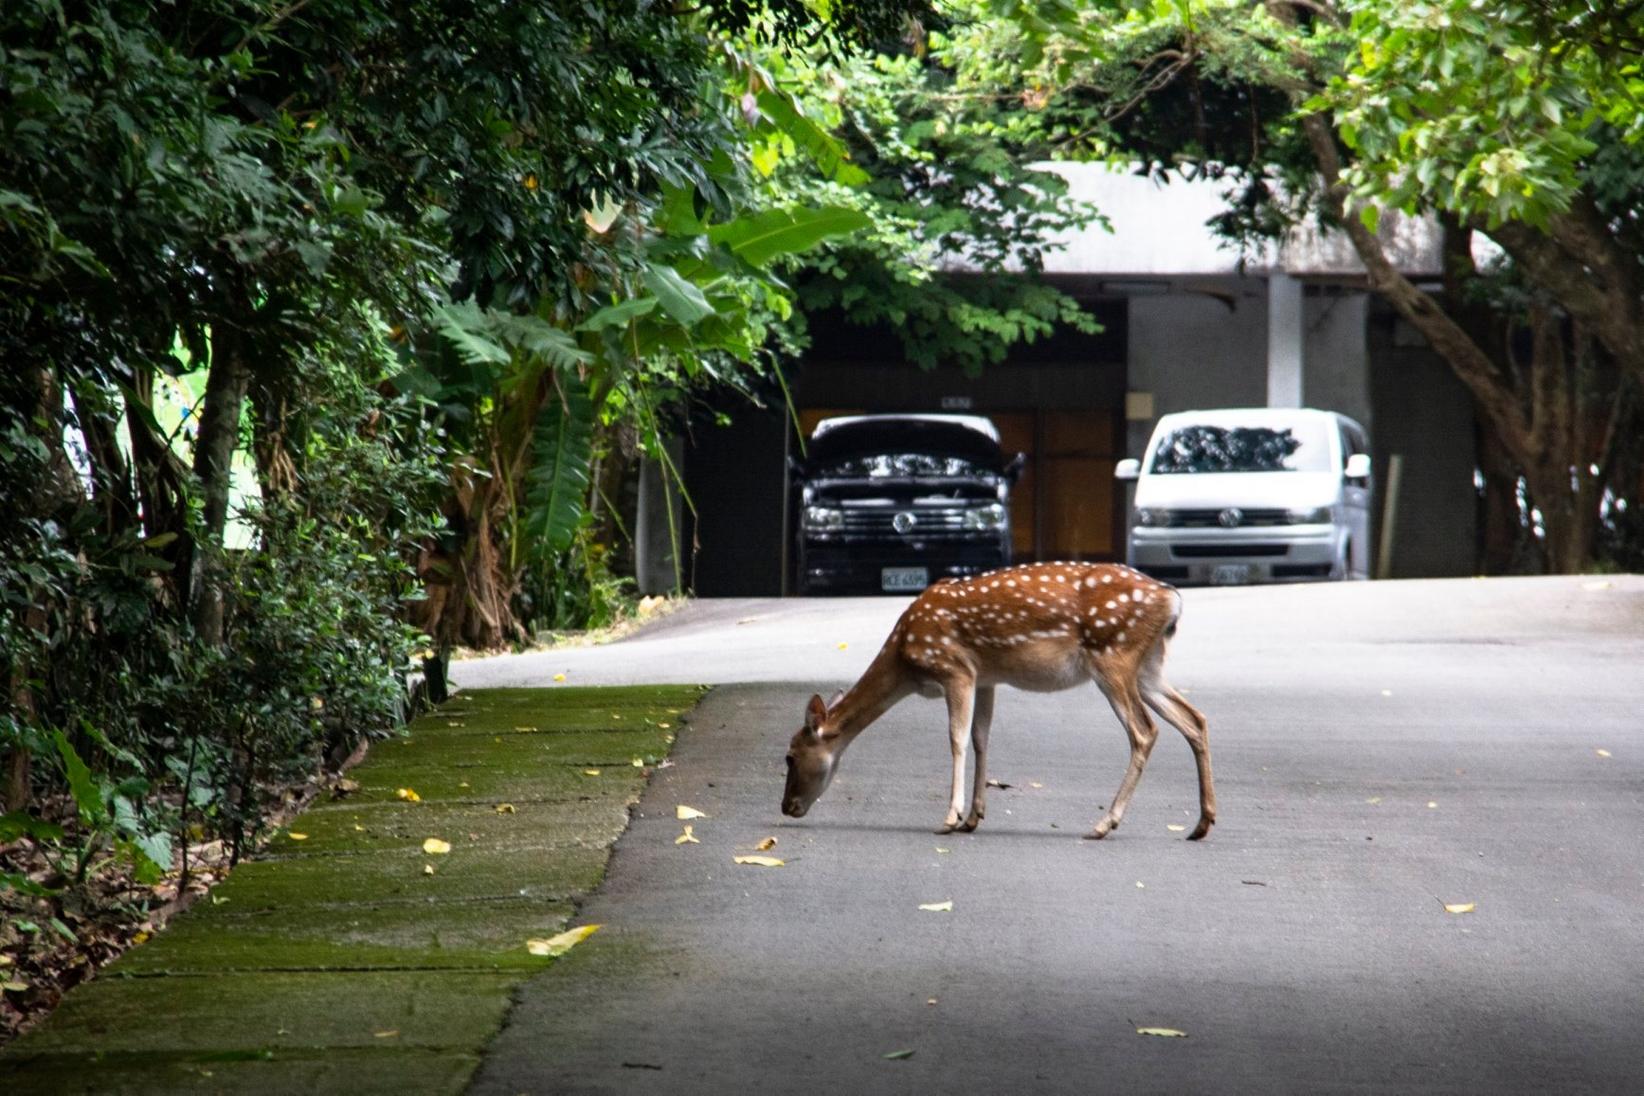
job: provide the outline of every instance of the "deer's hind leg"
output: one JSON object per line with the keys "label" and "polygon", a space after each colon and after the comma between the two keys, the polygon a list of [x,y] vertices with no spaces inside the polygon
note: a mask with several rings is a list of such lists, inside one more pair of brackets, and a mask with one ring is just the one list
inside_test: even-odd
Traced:
{"label": "deer's hind leg", "polygon": [[1163,669],[1167,640],[1163,636],[1149,651],[1140,669],[1138,684],[1143,701],[1153,711],[1183,734],[1193,751],[1198,773],[1201,815],[1188,840],[1199,840],[1206,836],[1216,820],[1216,805],[1208,740],[1208,723],[1203,713],[1191,704],[1163,678]]}
{"label": "deer's hind leg", "polygon": [[1097,822],[1086,838],[1100,840],[1118,827],[1142,773],[1157,737],[1157,730],[1147,712],[1137,685],[1136,663],[1133,658],[1121,654],[1091,655],[1089,661],[1093,677],[1125,729],[1131,747],[1129,764],[1107,813]]}

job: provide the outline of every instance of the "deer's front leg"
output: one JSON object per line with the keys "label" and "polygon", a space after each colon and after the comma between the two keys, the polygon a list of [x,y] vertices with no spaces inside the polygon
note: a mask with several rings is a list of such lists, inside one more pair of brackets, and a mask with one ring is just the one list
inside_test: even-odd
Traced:
{"label": "deer's front leg", "polygon": [[1140,695],[1129,679],[1116,681],[1099,676],[1098,682],[1124,726],[1131,745],[1129,765],[1107,813],[1086,836],[1090,839],[1102,839],[1118,826],[1147,761],[1157,736],[1157,731],[1145,710]]}
{"label": "deer's front leg", "polygon": [[946,686],[952,768],[950,804],[943,826],[936,833],[950,833],[959,828],[963,804],[966,746],[972,722],[975,689],[972,681],[954,681]]}
{"label": "deer's front leg", "polygon": [[985,815],[986,788],[987,784],[986,763],[995,692],[994,686],[977,687],[975,694],[971,739],[975,753],[974,770],[970,810],[961,829],[966,832],[974,831]]}

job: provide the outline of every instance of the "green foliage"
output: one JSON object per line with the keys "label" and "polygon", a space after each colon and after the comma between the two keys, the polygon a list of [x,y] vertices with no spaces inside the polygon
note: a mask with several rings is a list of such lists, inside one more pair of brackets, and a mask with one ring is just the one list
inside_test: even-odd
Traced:
{"label": "green foliage", "polygon": [[590,480],[589,475],[595,422],[593,404],[581,386],[567,385],[557,406],[550,406],[538,419],[534,437],[535,463],[530,472],[526,500],[528,510],[521,534],[534,540],[539,558],[565,554],[582,523]]}
{"label": "green foliage", "polygon": [[[1006,80],[965,82],[957,69],[972,40],[957,32],[931,35],[916,53],[880,54],[833,62],[773,58],[756,78],[797,99],[807,119],[817,119],[835,134],[848,174],[808,135],[777,124],[755,149],[754,160],[776,200],[809,209],[832,205],[854,211],[866,220],[863,230],[782,265],[792,274],[805,320],[835,311],[856,325],[886,324],[898,333],[908,360],[925,367],[948,362],[972,371],[1002,359],[1012,345],[1046,336],[1062,325],[1091,332],[1096,324],[1070,297],[1036,279],[1057,235],[1099,219],[1095,210],[1068,200],[1064,181],[1052,171],[1028,164],[1033,155],[1012,127],[1013,105]],[[766,117],[780,124],[788,118],[771,91],[757,100]],[[949,273],[962,264],[975,273]]]}

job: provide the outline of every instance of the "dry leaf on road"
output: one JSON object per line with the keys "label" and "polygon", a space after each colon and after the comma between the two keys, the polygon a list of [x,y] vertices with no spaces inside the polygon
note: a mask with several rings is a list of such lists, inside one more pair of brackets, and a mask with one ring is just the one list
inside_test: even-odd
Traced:
{"label": "dry leaf on road", "polygon": [[497,814],[512,814],[517,813],[515,805],[511,803],[503,802],[495,805],[493,809]]}
{"label": "dry leaf on road", "polygon": [[1185,825],[1177,824],[1167,824],[1167,830],[1173,832],[1180,832],[1186,829]]}
{"label": "dry leaf on road", "polygon": [[422,847],[424,852],[430,855],[442,855],[449,854],[452,847],[450,843],[435,837],[429,837],[423,843]]}
{"label": "dry leaf on road", "polygon": [[676,805],[676,819],[681,820],[689,820],[710,817],[705,813],[695,808],[685,805]]}
{"label": "dry leaf on road", "polygon": [[527,939],[526,946],[530,954],[538,956],[557,957],[562,955],[602,927],[597,923],[577,927],[545,939]]}
{"label": "dry leaf on road", "polygon": [[763,852],[767,851],[775,847],[778,843],[778,839],[773,836],[768,836],[756,844],[756,851]]}
{"label": "dry leaf on road", "polygon": [[1474,912],[1477,903],[1471,902],[1465,903],[1448,903],[1444,905],[1446,912],[1453,914],[1460,914]]}
{"label": "dry leaf on road", "polygon": [[1609,750],[1602,748],[1597,748],[1594,753],[1599,757],[1604,758],[1608,758],[1612,756],[1611,752]]}
{"label": "dry leaf on road", "polygon": [[413,802],[420,802],[421,798],[413,789],[407,788],[399,788],[396,792],[397,797],[402,800]]}
{"label": "dry leaf on road", "polygon": [[911,1049],[904,1049],[886,1053],[882,1057],[888,1060],[905,1060],[910,1058],[914,1055],[915,1051]]}
{"label": "dry leaf on road", "polygon": [[1187,1033],[1178,1029],[1162,1027],[1137,1027],[1136,1032],[1140,1035],[1175,1038],[1187,1038]]}
{"label": "dry leaf on road", "polygon": [[295,841],[304,841],[308,839],[307,833],[289,832],[288,834],[289,838]]}
{"label": "dry leaf on road", "polygon": [[733,858],[735,864],[777,868],[785,866],[785,861],[777,858],[765,856],[738,856]]}
{"label": "dry leaf on road", "polygon": [[693,828],[690,824],[686,824],[683,828],[683,832],[675,840],[675,845],[680,845],[690,843],[700,843],[700,840],[694,836]]}
{"label": "dry leaf on road", "polygon": [[918,908],[923,911],[938,912],[952,912],[954,905],[953,900],[948,900],[938,903],[921,904]]}

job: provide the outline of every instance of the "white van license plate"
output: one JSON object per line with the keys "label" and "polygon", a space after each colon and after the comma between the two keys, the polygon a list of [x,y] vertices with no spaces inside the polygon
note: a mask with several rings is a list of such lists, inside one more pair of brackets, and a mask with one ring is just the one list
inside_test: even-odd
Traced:
{"label": "white van license plate", "polygon": [[929,584],[928,569],[924,567],[882,567],[882,590],[886,592],[916,592],[925,589]]}
{"label": "white van license plate", "polygon": [[1251,569],[1248,564],[1231,564],[1214,566],[1211,575],[1211,584],[1216,585],[1228,585],[1245,584],[1250,581]]}

